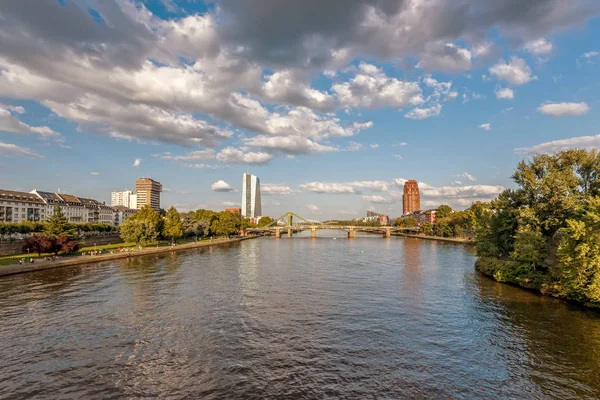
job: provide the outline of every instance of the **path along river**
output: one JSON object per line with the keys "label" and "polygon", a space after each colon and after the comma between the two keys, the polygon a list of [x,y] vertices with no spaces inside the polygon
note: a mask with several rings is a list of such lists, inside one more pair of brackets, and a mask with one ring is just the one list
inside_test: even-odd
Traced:
{"label": "path along river", "polygon": [[180,399],[325,398],[600,398],[600,314],[484,278],[473,270],[474,255],[468,246],[407,238],[361,237],[348,241],[341,232],[320,232],[317,240],[305,237],[256,239],[229,245],[52,270],[0,278],[0,398],[167,398]]}

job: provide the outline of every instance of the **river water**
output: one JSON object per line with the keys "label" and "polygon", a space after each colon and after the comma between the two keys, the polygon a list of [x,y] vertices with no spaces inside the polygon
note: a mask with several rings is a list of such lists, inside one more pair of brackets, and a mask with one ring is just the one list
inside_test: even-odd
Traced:
{"label": "river water", "polygon": [[406,238],[361,237],[348,241],[341,232],[319,232],[320,238],[258,239],[225,246],[137,258],[0,278],[0,398],[16,399],[27,398],[166,398],[178,399],[329,398],[482,398],[600,398],[600,314],[489,280],[473,271],[474,256],[467,246]]}

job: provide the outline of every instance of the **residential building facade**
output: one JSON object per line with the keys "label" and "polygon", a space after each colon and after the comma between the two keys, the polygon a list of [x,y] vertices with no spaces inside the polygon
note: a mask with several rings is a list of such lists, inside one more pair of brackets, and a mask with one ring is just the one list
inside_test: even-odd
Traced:
{"label": "residential building facade", "polygon": [[113,206],[111,207],[113,214],[113,226],[117,226],[123,223],[127,217],[131,216],[137,213],[140,210],[128,208],[124,206],[120,205],[117,206]]}
{"label": "residential building facade", "polygon": [[420,194],[418,184],[416,180],[409,180],[404,184],[403,199],[403,214],[405,215],[411,213],[411,212],[420,210]]}
{"label": "residential building facade", "polygon": [[242,211],[242,209],[240,208],[225,208],[226,213],[227,212],[230,212],[236,214],[241,215]]}
{"label": "residential building facade", "polygon": [[111,192],[111,206],[123,206],[127,208],[133,209],[137,209],[137,195],[132,192],[134,191],[128,190],[124,190],[126,191]]}
{"label": "residential building facade", "polygon": [[18,223],[26,221],[43,221],[46,217],[47,208],[45,202],[36,195],[31,193],[5,190],[0,190],[0,222],[11,222]]}
{"label": "residential building facade", "polygon": [[149,206],[156,211],[160,211],[160,194],[162,191],[162,186],[159,182],[149,178],[141,178],[136,181],[136,189],[137,201],[136,208],[141,209],[145,205]]}
{"label": "residential building facade", "polygon": [[250,174],[245,173],[243,174],[242,195],[242,203],[241,212],[243,217],[254,218],[262,216],[261,198],[260,189],[260,181],[258,177]]}

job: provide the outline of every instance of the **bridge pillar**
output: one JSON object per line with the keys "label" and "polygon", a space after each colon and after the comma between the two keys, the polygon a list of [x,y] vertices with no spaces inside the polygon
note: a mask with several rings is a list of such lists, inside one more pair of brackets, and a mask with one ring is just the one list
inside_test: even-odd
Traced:
{"label": "bridge pillar", "polygon": [[311,237],[313,238],[317,238],[317,230],[316,228],[312,228],[311,231]]}
{"label": "bridge pillar", "polygon": [[385,238],[391,238],[391,228],[386,228],[384,233],[383,236]]}
{"label": "bridge pillar", "polygon": [[287,233],[288,237],[290,237],[291,239],[292,235],[292,229],[290,228]]}
{"label": "bridge pillar", "polygon": [[278,239],[282,238],[281,237],[281,229],[278,228],[277,230],[276,228],[275,237]]}
{"label": "bridge pillar", "polygon": [[348,232],[348,239],[354,239],[355,237],[355,231],[354,229],[350,229]]}

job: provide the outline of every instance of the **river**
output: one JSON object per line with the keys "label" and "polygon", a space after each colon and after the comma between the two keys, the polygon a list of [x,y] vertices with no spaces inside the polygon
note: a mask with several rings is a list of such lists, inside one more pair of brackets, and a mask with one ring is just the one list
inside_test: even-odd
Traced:
{"label": "river", "polygon": [[319,232],[319,238],[262,238],[229,245],[66,268],[0,278],[0,398],[16,399],[109,398],[213,399],[306,398],[460,398],[465,399],[514,398],[600,398],[600,314],[488,279],[473,271],[474,255],[468,246],[407,238],[360,237],[349,241],[339,232]]}

